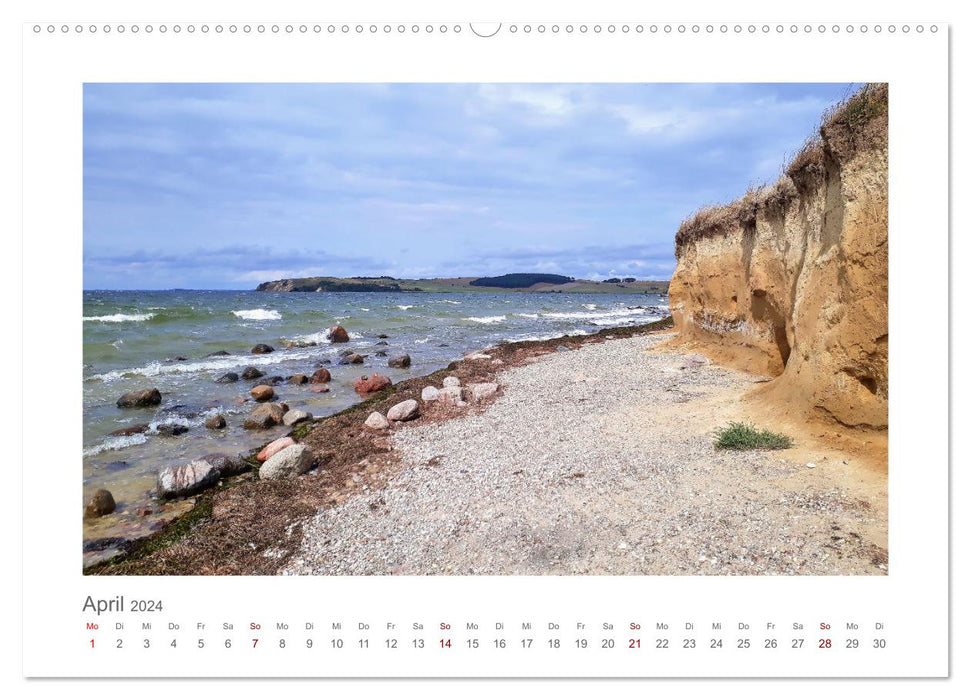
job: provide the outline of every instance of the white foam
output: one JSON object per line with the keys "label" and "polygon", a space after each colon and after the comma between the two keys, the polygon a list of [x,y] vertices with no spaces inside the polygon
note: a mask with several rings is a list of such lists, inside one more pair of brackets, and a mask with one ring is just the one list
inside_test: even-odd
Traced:
{"label": "white foam", "polygon": [[[514,315],[516,316],[526,318],[535,319],[539,318],[539,314],[527,313],[518,313]],[[528,338],[531,339],[533,338]]]}
{"label": "white foam", "polygon": [[144,434],[136,434],[128,436],[114,436],[108,437],[103,441],[97,445],[83,450],[82,455],[86,457],[93,456],[101,453],[107,451],[122,449],[133,446],[146,443],[147,439]]}
{"label": "white foam", "polygon": [[110,315],[89,317],[83,317],[83,321],[88,322],[116,323],[129,322],[139,322],[149,320],[155,316],[155,313],[137,314],[126,314],[118,313]]}
{"label": "white foam", "polygon": [[637,314],[644,314],[648,309],[625,309],[627,308],[610,311],[567,312],[546,313],[543,317],[561,319],[601,319],[613,317],[625,317]]}
{"label": "white foam", "polygon": [[502,322],[507,318],[504,314],[499,316],[481,317],[467,317],[465,320],[471,321],[484,324],[490,324]]}
{"label": "white foam", "polygon": [[450,304],[455,305],[461,305],[462,302],[458,301],[450,300],[442,300],[442,303]]}
{"label": "white foam", "polygon": [[195,418],[190,418],[178,415],[169,415],[160,420],[152,421],[149,424],[148,434],[158,434],[158,427],[163,425],[168,426],[182,426],[188,428],[204,425],[205,417],[201,415]]}
{"label": "white foam", "polygon": [[644,321],[645,317],[638,315],[630,315],[626,316],[614,316],[590,319],[589,321],[592,325],[601,326],[615,326]]}
{"label": "white foam", "polygon": [[327,336],[328,331],[325,330],[314,333],[296,336],[290,340],[299,344],[315,344],[320,345],[329,343]]}
{"label": "white foam", "polygon": [[415,305],[397,305],[397,308],[401,310],[407,310],[415,307],[413,306]]}
{"label": "white foam", "polygon": [[278,352],[268,355],[234,355],[213,357],[198,361],[175,364],[163,364],[159,362],[153,362],[141,367],[115,370],[92,376],[88,379],[109,382],[126,377],[137,376],[153,377],[167,375],[180,375],[233,370],[242,367],[278,364],[284,361],[308,359],[319,356],[320,351],[310,348],[306,351],[298,352],[292,350]]}
{"label": "white foam", "polygon": [[583,304],[583,307],[590,310],[593,310],[597,308],[596,304],[589,303],[591,304]]}
{"label": "white foam", "polygon": [[239,318],[247,320],[281,320],[281,315],[277,310],[261,309],[248,309],[246,310],[236,310],[231,313]]}

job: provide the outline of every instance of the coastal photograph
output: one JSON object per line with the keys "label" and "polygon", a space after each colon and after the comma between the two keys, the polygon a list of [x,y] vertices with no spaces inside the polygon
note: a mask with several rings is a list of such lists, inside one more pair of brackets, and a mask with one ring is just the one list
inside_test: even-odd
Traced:
{"label": "coastal photograph", "polygon": [[888,574],[888,126],[891,91],[887,84],[198,84],[88,83],[83,90],[83,437],[80,456],[81,564],[85,575],[512,575],[619,576],[882,575]]}

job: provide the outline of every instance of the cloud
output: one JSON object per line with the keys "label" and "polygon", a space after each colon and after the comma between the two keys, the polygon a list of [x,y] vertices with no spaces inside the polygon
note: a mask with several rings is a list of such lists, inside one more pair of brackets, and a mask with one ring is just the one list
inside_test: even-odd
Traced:
{"label": "cloud", "polygon": [[769,179],[815,128],[822,110],[845,93],[845,85],[435,84],[86,84],[84,90],[84,284],[105,288],[143,283],[157,286],[226,287],[303,273],[421,275],[502,273],[514,265],[527,270],[554,269],[576,277],[602,270],[643,270],[646,275],[667,275],[673,267],[673,236],[680,221],[701,205],[731,200],[753,182]]}

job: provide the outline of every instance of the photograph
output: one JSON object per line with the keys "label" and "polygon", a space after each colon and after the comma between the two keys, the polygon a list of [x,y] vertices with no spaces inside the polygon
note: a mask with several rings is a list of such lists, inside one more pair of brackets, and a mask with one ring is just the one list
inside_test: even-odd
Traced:
{"label": "photograph", "polygon": [[891,565],[888,537],[888,163],[891,90],[887,83],[85,83],[83,87],[83,289],[62,289],[82,297],[81,573],[89,576],[887,576]]}

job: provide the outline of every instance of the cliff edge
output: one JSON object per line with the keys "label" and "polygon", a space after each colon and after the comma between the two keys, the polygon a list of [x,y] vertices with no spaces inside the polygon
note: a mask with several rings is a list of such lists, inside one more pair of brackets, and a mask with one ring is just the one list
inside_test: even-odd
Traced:
{"label": "cliff edge", "polygon": [[726,206],[704,208],[680,226],[676,239],[677,266],[668,292],[679,344],[690,345],[726,365],[775,377],[755,392],[788,414],[862,428],[887,428],[888,408],[888,85],[870,83],[825,115],[817,137],[810,139],[776,184],[749,191],[744,197]]}

